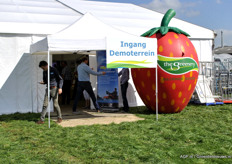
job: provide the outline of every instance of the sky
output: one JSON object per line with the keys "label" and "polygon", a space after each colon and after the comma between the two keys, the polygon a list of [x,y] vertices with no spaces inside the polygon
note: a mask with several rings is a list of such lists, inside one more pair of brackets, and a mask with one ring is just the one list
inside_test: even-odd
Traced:
{"label": "sky", "polygon": [[93,1],[118,2],[121,3],[130,3],[144,7],[158,12],[165,13],[168,9],[173,8],[176,12],[176,18],[195,24],[212,30],[216,32],[217,36],[215,40],[215,48],[221,46],[221,31],[223,31],[223,46],[232,46],[232,8],[231,10],[232,4],[232,0],[90,0]]}

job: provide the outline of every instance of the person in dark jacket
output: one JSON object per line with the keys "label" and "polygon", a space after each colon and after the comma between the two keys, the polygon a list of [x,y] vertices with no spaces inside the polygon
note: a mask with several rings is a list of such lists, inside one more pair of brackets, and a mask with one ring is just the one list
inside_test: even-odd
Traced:
{"label": "person in dark jacket", "polygon": [[123,68],[118,74],[119,78],[121,76],[120,84],[121,86],[121,92],[123,100],[123,109],[126,113],[127,112],[129,111],[129,107],[127,97],[126,97],[128,85],[129,75],[129,69],[127,68]]}
{"label": "person in dark jacket", "polygon": [[[62,92],[63,80],[56,68],[50,66],[50,99],[53,99],[54,108],[56,109],[57,113],[57,123],[61,123],[62,121],[62,116],[60,107],[58,101],[58,94],[61,94]],[[46,88],[46,89],[43,106],[40,119],[37,123],[38,124],[43,124],[44,122],[47,111],[48,101],[48,88]],[[47,78],[48,80],[48,63],[45,61],[41,61],[39,64],[39,66],[42,70],[43,68],[43,81],[39,83],[42,84],[43,84],[47,85],[48,83]]]}

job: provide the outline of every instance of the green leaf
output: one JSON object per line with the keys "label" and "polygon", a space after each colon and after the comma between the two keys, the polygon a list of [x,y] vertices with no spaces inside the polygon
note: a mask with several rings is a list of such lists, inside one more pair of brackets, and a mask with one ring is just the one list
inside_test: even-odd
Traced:
{"label": "green leaf", "polygon": [[160,30],[160,28],[156,28],[152,31],[151,32],[149,35],[149,37],[153,35]]}
{"label": "green leaf", "polygon": [[178,29],[180,28],[173,27],[169,27],[169,30],[179,34],[183,34],[187,36],[191,36],[190,35],[182,30]]}
{"label": "green leaf", "polygon": [[143,37],[150,35],[150,34],[154,28],[142,34],[141,36],[145,36]]}
{"label": "green leaf", "polygon": [[163,25],[160,29],[160,33],[163,35],[167,34],[169,30],[169,28],[164,26]]}
{"label": "green leaf", "polygon": [[175,15],[176,13],[173,9],[169,9],[165,14],[163,18],[161,23],[161,27],[159,27],[153,28],[141,35],[141,36],[145,37],[149,36],[149,37],[153,35],[158,32],[159,32],[163,35],[165,35],[170,31],[172,31],[179,34],[183,34],[187,36],[191,36],[190,35],[182,30],[179,29],[175,27],[168,27],[168,25],[171,20]]}

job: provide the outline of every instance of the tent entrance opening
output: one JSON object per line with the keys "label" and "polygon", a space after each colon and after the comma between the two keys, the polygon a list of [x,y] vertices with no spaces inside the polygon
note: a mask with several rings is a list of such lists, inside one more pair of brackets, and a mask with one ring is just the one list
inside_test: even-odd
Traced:
{"label": "tent entrance opening", "polygon": [[[62,94],[60,95],[59,96],[59,104],[63,113],[72,113],[72,108],[76,94],[77,88],[78,79],[77,72],[77,67],[80,62],[80,59],[85,55],[79,54],[74,54],[70,55],[64,54],[54,54],[56,55],[52,55],[52,66],[56,68],[59,72],[63,79],[64,84],[63,82]],[[83,94],[81,95],[81,99],[82,100],[78,101],[78,105],[77,110],[81,110],[85,108],[87,109],[89,108],[87,102],[86,102]]]}

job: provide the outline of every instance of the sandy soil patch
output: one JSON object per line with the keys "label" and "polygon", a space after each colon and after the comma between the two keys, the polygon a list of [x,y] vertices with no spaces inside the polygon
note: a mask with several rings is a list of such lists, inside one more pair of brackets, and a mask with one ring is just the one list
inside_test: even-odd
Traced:
{"label": "sandy soil patch", "polygon": [[[81,113],[77,115],[69,114],[64,114],[62,123],[58,124],[61,125],[63,127],[73,127],[83,125],[105,124],[110,124],[112,123],[119,124],[123,122],[134,122],[140,120],[144,120],[144,118],[137,117],[137,116],[133,114],[117,112],[118,113],[100,113],[89,111],[82,111]],[[55,117],[51,118],[55,121],[56,119]]]}

